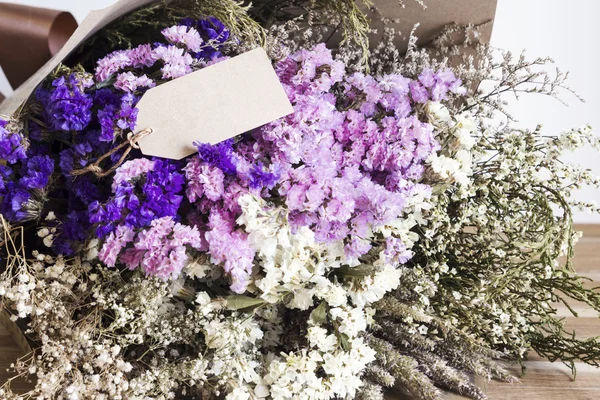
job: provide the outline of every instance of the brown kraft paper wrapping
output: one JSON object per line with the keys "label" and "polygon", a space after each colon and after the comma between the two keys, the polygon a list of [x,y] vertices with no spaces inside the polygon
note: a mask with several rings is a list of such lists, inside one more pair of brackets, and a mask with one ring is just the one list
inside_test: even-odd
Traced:
{"label": "brown kraft paper wrapping", "polygon": [[39,69],[53,56],[58,52],[77,28],[77,23],[71,13],[60,11],[26,6],[8,3],[0,3],[0,64],[10,84],[14,88],[18,87]]}
{"label": "brown kraft paper wrapping", "polygon": [[16,89],[12,96],[5,99],[0,105],[0,115],[10,116],[16,113],[21,106],[30,96],[37,87],[71,52],[101,29],[120,17],[127,14],[136,9],[143,6],[160,1],[161,0],[121,0],[113,5],[105,9],[90,12],[86,18],[69,39],[65,45],[47,62],[24,83]]}
{"label": "brown kraft paper wrapping", "polygon": [[[399,7],[397,0],[373,0],[375,5],[384,17],[390,20],[398,20],[391,25],[402,33],[403,40],[396,44],[401,52],[405,52],[408,44],[408,37],[415,24],[420,24],[415,33],[418,39],[418,45],[424,45],[436,37],[444,26],[455,23],[461,25],[478,25],[485,24],[479,29],[480,35],[479,40],[483,43],[488,43],[491,37],[493,22],[496,10],[497,0],[423,0],[426,6],[425,10],[413,0],[404,0],[405,8]],[[375,22],[374,27],[380,32],[383,24]],[[372,40],[376,43],[377,37]],[[370,17],[374,18],[371,12]]]}

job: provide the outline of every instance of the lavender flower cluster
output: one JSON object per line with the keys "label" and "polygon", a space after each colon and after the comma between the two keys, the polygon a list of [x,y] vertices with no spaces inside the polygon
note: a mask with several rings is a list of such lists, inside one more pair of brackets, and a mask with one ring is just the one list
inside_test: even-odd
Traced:
{"label": "lavender flower cluster", "polygon": [[[274,202],[278,197],[289,209],[289,218],[294,228],[309,227],[320,242],[344,241],[346,256],[355,260],[368,253],[372,246],[371,242],[362,238],[371,230],[391,223],[401,215],[407,198],[417,192],[429,192],[429,187],[418,183],[424,171],[424,161],[439,149],[432,126],[411,115],[414,105],[433,99],[442,100],[450,92],[461,93],[460,81],[447,71],[436,73],[425,71],[417,82],[398,75],[385,76],[379,79],[358,73],[347,76],[344,64],[333,60],[331,53],[323,44],[313,49],[301,51],[278,64],[276,70],[295,109],[295,113],[236,139],[213,145],[197,143],[199,153],[184,162],[186,204],[192,207],[179,207],[178,192],[163,182],[153,198],[148,189],[141,189],[131,205],[129,198],[132,186],[127,183],[127,195],[124,187],[103,209],[114,208],[113,202],[122,202],[129,215],[124,219],[119,215],[108,218],[116,229],[123,229],[117,224],[138,228],[148,223],[135,216],[134,210],[166,197],[177,199],[177,204],[162,208],[163,214],[146,213],[154,218],[179,216],[200,232],[202,239],[194,249],[209,254],[214,264],[220,264],[231,279],[231,289],[239,293],[245,292],[252,271],[255,255],[244,229],[236,223],[242,212],[238,199],[248,193]],[[137,247],[133,236],[117,235],[119,243],[105,242],[103,253],[111,254],[110,263],[120,262],[129,265],[130,252],[123,250],[116,259],[111,246],[124,250],[127,241]],[[150,166],[148,160],[137,158],[121,168],[134,171],[131,176],[144,175],[143,186],[153,181],[156,166]],[[397,239],[389,238],[386,256],[404,263],[410,255]],[[144,263],[147,272],[159,268],[151,259]],[[179,173],[173,170],[171,177],[179,183]],[[115,182],[121,182],[123,173],[118,171]],[[96,222],[106,220],[106,216],[98,216]],[[179,266],[172,274],[179,274]]]}
{"label": "lavender flower cluster", "polygon": [[[90,174],[75,176],[73,170],[86,167],[118,145],[129,131],[135,131],[136,103],[145,90],[223,59],[222,49],[230,34],[220,21],[213,18],[199,21],[188,20],[162,31],[165,41],[114,52],[99,60],[94,74],[76,73],[58,78],[38,91],[37,98],[45,111],[42,119],[30,129],[31,146],[21,133],[7,131],[5,122],[0,127],[0,156],[10,163],[1,169],[2,213],[15,223],[25,219],[21,208],[35,190],[44,189],[50,196],[64,198],[64,206],[58,209],[53,204],[53,249],[60,254],[74,254],[93,238],[99,238],[99,259],[109,267],[122,266],[166,279],[177,277],[191,258],[204,253],[214,264],[222,266],[234,292],[243,293],[248,288],[256,254],[243,227],[237,222],[243,212],[238,199],[247,194],[286,206],[291,229],[309,228],[318,243],[342,242],[345,258],[357,261],[374,247],[368,235],[400,218],[409,198],[418,194],[427,197],[432,189],[421,183],[425,161],[440,149],[432,125],[417,118],[414,108],[430,100],[443,101],[450,94],[465,93],[460,81],[449,71],[424,71],[416,81],[395,74],[377,78],[359,73],[348,74],[343,63],[335,60],[324,44],[295,53],[276,65],[276,71],[294,108],[293,114],[236,138],[214,145],[196,143],[198,154],[181,161],[149,159],[136,152],[107,181]],[[384,246],[384,256],[401,264],[412,256],[399,238],[387,237]],[[114,151],[109,159],[113,164],[121,157],[121,151]]]}

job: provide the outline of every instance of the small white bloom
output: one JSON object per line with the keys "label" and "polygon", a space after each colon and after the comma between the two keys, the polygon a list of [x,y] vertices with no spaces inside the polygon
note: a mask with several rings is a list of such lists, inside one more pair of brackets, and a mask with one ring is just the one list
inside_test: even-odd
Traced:
{"label": "small white bloom", "polygon": [[39,229],[37,233],[38,237],[43,238],[49,235],[50,233],[49,229],[47,228],[41,228],[43,229]]}
{"label": "small white bloom", "polygon": [[53,245],[53,239],[54,241],[53,235],[49,235],[43,238],[43,244],[47,247],[52,247]]}
{"label": "small white bloom", "polygon": [[445,122],[447,123],[451,121],[450,111],[440,102],[431,102],[431,101],[427,103],[427,111],[432,119],[432,122]]}
{"label": "small white bloom", "polygon": [[472,135],[471,131],[467,129],[461,128],[456,131],[455,135],[458,139],[461,145],[464,149],[468,150],[472,149],[475,145],[476,144],[476,140]]}
{"label": "small white bloom", "polygon": [[328,335],[327,330],[318,326],[314,326],[308,329],[308,338],[310,343],[315,346],[321,351],[325,353],[332,352],[337,346],[337,338],[333,335]]}
{"label": "small white bloom", "polygon": [[250,394],[246,388],[244,387],[237,387],[231,392],[227,395],[225,399],[228,400],[249,400],[250,398]]}
{"label": "small white bloom", "polygon": [[201,306],[203,306],[209,304],[211,301],[211,299],[207,292],[198,292],[195,302]]}

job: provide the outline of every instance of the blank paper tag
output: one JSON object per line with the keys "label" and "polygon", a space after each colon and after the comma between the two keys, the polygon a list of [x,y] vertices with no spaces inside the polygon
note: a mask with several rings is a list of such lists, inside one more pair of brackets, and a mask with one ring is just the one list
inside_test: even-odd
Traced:
{"label": "blank paper tag", "polygon": [[261,47],[238,56],[205,68],[147,91],[137,105],[139,112],[136,125],[138,131],[150,128],[153,133],[139,140],[140,148],[145,155],[176,159],[181,159],[192,154],[196,151],[193,141],[214,144],[248,131],[292,113],[293,109],[266,53]]}

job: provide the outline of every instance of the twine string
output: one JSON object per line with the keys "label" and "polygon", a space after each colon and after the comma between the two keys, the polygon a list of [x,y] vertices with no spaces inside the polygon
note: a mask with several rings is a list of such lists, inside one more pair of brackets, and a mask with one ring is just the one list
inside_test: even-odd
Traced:
{"label": "twine string", "polygon": [[[74,176],[80,176],[90,172],[95,174],[99,178],[109,175],[122,165],[132,149],[139,149],[139,140],[151,134],[153,129],[147,128],[135,134],[131,132],[127,135],[127,140],[98,158],[94,163],[90,164],[83,168],[70,171],[70,174]],[[99,165],[107,158],[126,147],[126,148],[120,158],[112,167],[107,170],[105,170]]]}

